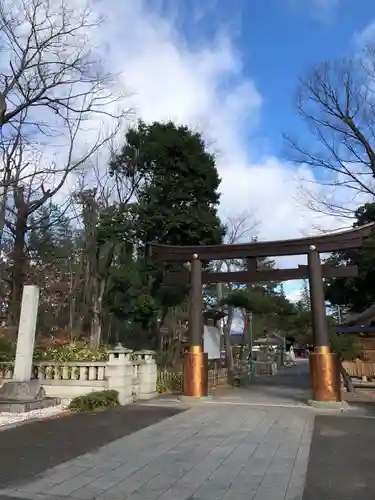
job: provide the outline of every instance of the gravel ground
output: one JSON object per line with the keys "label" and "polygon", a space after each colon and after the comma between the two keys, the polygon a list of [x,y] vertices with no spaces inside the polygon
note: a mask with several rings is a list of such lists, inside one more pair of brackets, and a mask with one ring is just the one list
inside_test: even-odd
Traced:
{"label": "gravel ground", "polygon": [[66,406],[62,405],[58,405],[58,406],[46,408],[38,410],[34,410],[26,413],[16,413],[0,412],[0,428],[6,426],[16,424],[25,421],[39,419],[43,419],[60,415],[66,411]]}

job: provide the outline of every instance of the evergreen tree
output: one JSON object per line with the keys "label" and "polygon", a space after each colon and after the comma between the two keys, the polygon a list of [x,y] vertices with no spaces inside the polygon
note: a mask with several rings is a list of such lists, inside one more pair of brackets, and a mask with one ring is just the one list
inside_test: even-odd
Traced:
{"label": "evergreen tree", "polygon": [[138,259],[136,265],[129,263],[115,267],[109,285],[114,287],[108,297],[112,313],[120,319],[140,324],[145,328],[153,331],[152,338],[157,339],[159,326],[167,314],[168,307],[179,303],[184,299],[186,287],[176,290],[171,290],[162,286],[165,265],[155,266],[145,262],[147,243],[152,241],[161,243],[177,245],[215,244],[222,242],[226,229],[221,223],[217,213],[220,195],[219,191],[220,181],[213,155],[207,151],[201,135],[193,132],[184,126],[177,126],[170,122],[147,124],[139,122],[137,126],[127,132],[124,146],[118,155],[113,158],[111,164],[111,173],[118,178],[139,180],[134,190],[135,200],[131,206],[123,207],[128,216],[115,218],[117,222],[104,225],[107,231],[107,240],[113,237],[110,233],[127,235],[131,234],[131,240],[137,251]]}
{"label": "evergreen tree", "polygon": [[302,310],[306,311],[310,311],[311,309],[310,293],[309,288],[308,280],[304,279],[301,288],[301,292],[300,299],[299,303]]}

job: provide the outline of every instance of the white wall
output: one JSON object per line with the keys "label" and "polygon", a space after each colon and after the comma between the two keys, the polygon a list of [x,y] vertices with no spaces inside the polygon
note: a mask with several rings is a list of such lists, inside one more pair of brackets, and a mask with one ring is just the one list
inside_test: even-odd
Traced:
{"label": "white wall", "polygon": [[210,326],[204,325],[204,350],[208,355],[208,359],[220,359],[220,330],[214,326]]}

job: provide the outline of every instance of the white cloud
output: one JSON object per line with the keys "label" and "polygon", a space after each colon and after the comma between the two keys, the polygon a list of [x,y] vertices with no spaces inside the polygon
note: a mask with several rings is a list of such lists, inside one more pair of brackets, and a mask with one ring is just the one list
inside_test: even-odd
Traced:
{"label": "white cloud", "polygon": [[354,39],[357,46],[362,47],[366,45],[371,44],[375,41],[375,20],[371,20],[362,30],[355,34],[355,35]]}
{"label": "white cloud", "polygon": [[290,300],[290,301],[295,303],[301,300],[301,288],[300,283],[293,282],[289,282],[284,285],[285,296]]}
{"label": "white cloud", "polygon": [[[109,14],[109,19],[102,36],[106,43],[106,59],[115,71],[121,72],[124,85],[133,93],[131,101],[137,115],[147,121],[171,119],[203,131],[208,143],[217,155],[217,161],[222,180],[222,194],[221,213],[227,215],[254,209],[261,222],[260,234],[263,239],[270,239],[295,237],[310,231],[316,221],[316,215],[300,207],[296,197],[299,188],[298,173],[289,165],[271,156],[258,160],[256,151],[246,139],[250,132],[256,133],[259,115],[262,110],[262,96],[252,80],[243,76],[241,56],[228,36],[222,35],[214,39],[205,41],[199,48],[190,46],[180,33],[176,31],[173,20],[147,9],[143,2],[134,0],[111,0],[109,9],[108,2],[100,4]],[[319,224],[328,229],[337,225],[337,221],[327,218]],[[307,175],[311,177],[311,172],[305,171]]]}
{"label": "white cloud", "polygon": [[[262,96],[252,80],[243,74],[242,57],[228,34],[228,30],[218,30],[220,35],[213,39],[207,39],[204,33],[197,33],[197,39],[204,40],[199,44],[190,45],[176,27],[176,12],[169,18],[155,10],[149,10],[141,0],[112,0],[93,4],[99,14],[101,8],[109,20],[98,33],[93,33],[109,68],[119,74],[122,85],[131,93],[129,104],[135,111],[134,118],[141,117],[147,121],[170,119],[202,131],[211,149],[216,153],[219,172],[222,178],[221,190],[222,194],[220,212],[222,216],[233,216],[245,211],[254,212],[260,223],[259,238],[265,240],[282,239],[314,234],[317,227],[328,230],[336,229],[343,223],[332,217],[322,217],[310,211],[298,201],[301,177],[313,180],[313,174],[308,168],[302,167],[298,170],[277,158],[270,156],[260,158],[255,146],[259,139],[256,135],[262,108]],[[305,257],[278,259],[277,264],[284,268],[305,262]],[[256,140],[248,140],[252,135]]]}

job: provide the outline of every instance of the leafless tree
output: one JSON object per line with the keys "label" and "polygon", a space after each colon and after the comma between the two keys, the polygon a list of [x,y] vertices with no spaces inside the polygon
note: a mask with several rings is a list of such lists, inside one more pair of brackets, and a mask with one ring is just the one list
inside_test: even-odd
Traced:
{"label": "leafless tree", "polygon": [[47,111],[69,121],[77,114],[92,119],[92,112],[112,118],[113,110],[119,99],[118,95],[114,96],[112,89],[116,81],[111,73],[106,72],[98,53],[94,53],[93,44],[89,34],[99,29],[104,20],[97,17],[88,7],[80,8],[76,2],[53,0],[0,0],[0,49],[1,53],[0,74],[0,126],[11,124],[24,110],[28,109],[29,126],[36,130],[50,131],[54,128],[46,118]]}
{"label": "leafless tree", "polygon": [[[108,282],[111,267],[123,242],[115,240],[109,240],[102,244],[98,243],[98,232],[100,211],[117,206],[126,206],[131,202],[139,181],[138,177],[132,183],[130,179],[109,175],[108,167],[104,169],[99,157],[93,157],[88,169],[86,168],[80,180],[80,189],[75,192],[75,199],[81,207],[81,218],[83,222],[85,238],[85,247],[82,255],[83,269],[84,297],[81,305],[80,318],[90,325],[90,346],[99,346],[101,339],[103,298]],[[92,189],[88,186],[96,186]]]}
{"label": "leafless tree", "polygon": [[129,112],[124,105],[126,96],[120,89],[114,76],[108,72],[95,51],[91,34],[100,28],[103,20],[98,18],[87,8],[81,8],[74,2],[62,0],[0,0],[0,152],[2,157],[0,186],[1,190],[0,209],[0,230],[6,226],[14,238],[11,304],[9,311],[9,320],[13,323],[17,320],[26,264],[25,243],[30,216],[36,213],[41,206],[56,198],[69,180],[72,173],[86,164],[115,136]]}
{"label": "leafless tree", "polygon": [[301,131],[299,139],[290,136],[286,137],[288,148],[287,157],[299,165],[305,165],[313,171],[314,179],[304,177],[301,195],[305,203],[315,211],[341,218],[353,217],[353,212],[358,205],[374,199],[375,190],[375,50],[372,46],[366,48],[358,55],[332,62],[326,62],[312,67],[300,80],[297,97],[297,106],[299,114],[307,127]]}

